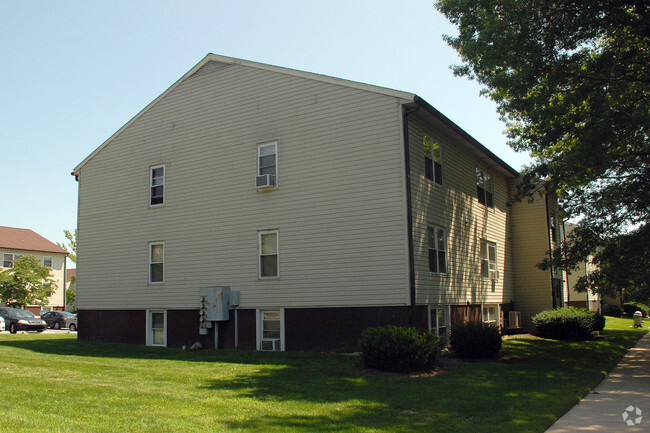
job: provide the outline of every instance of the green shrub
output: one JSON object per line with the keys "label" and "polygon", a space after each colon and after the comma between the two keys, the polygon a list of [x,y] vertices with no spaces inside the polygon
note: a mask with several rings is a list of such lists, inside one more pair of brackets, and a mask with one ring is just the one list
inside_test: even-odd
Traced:
{"label": "green shrub", "polygon": [[543,337],[557,339],[578,339],[583,340],[589,338],[594,328],[595,313],[583,308],[569,307],[542,311],[532,317],[532,323]]}
{"label": "green shrub", "polygon": [[608,305],[606,310],[606,314],[613,317],[621,317],[623,314],[623,308],[617,305]]}
{"label": "green shrub", "polygon": [[641,311],[644,317],[648,317],[648,306],[645,305],[640,303],[630,302],[628,302],[624,304],[623,308],[626,315],[633,316],[636,311]]}
{"label": "green shrub", "polygon": [[463,357],[470,358],[488,358],[495,357],[501,349],[502,344],[502,340],[499,328],[494,325],[484,323],[480,321],[473,321],[465,323],[452,325],[450,340],[451,349]]}
{"label": "green shrub", "polygon": [[386,371],[405,373],[431,370],[436,364],[442,348],[440,341],[434,334],[423,332],[411,327],[388,326],[368,329],[362,333],[359,343],[362,353],[364,364],[368,367]]}
{"label": "green shrub", "polygon": [[593,320],[592,330],[595,331],[602,332],[606,324],[606,320],[604,316],[603,315],[598,313],[594,313]]}

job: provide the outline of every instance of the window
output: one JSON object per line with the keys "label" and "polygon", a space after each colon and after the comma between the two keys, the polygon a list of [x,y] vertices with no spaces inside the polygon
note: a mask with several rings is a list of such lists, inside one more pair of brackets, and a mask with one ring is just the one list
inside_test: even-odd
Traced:
{"label": "window", "polygon": [[496,244],[482,239],[481,244],[480,254],[481,258],[481,275],[483,278],[496,279],[498,278],[498,274],[496,270]]}
{"label": "window", "polygon": [[485,323],[498,324],[500,323],[499,316],[499,310],[497,305],[483,305],[483,320]]}
{"label": "window", "polygon": [[166,346],[166,310],[147,310],[147,345],[152,346]]}
{"label": "window", "polygon": [[149,269],[149,283],[160,283],[164,282],[164,243],[159,242],[157,243],[150,243]]}
{"label": "window", "polygon": [[446,238],[445,229],[436,227],[428,227],[429,261],[429,272],[443,273],[447,273],[446,252]]}
{"label": "window", "polygon": [[272,186],[277,186],[277,142],[262,144],[258,145],[258,171],[257,175],[260,176],[269,175],[269,180],[268,184]]}
{"label": "window", "polygon": [[264,231],[259,233],[259,253],[260,257],[259,268],[259,278],[278,277],[279,273],[278,235],[278,231]]}
{"label": "window", "polygon": [[43,265],[44,267],[48,267],[52,268],[52,264],[53,260],[51,256],[44,256],[43,259]]}
{"label": "window", "polygon": [[259,312],[260,335],[258,348],[261,350],[283,350],[283,317],[282,310],[265,310]]}
{"label": "window", "polygon": [[24,254],[4,254],[3,257],[3,267],[6,268],[13,268],[14,266],[14,262],[24,256],[22,255]]}
{"label": "window", "polygon": [[476,176],[477,188],[478,202],[488,207],[494,208],[493,195],[493,186],[491,177],[483,171],[476,169]]}
{"label": "window", "polygon": [[438,337],[442,339],[446,339],[449,326],[449,320],[448,309],[445,307],[441,307],[431,307],[429,317],[429,327],[430,331],[435,333]]}
{"label": "window", "polygon": [[150,168],[150,206],[159,206],[164,204],[165,194],[165,168],[164,164],[159,166],[155,166]]}
{"label": "window", "polygon": [[423,136],[423,144],[425,160],[425,177],[439,184],[442,184],[441,145],[427,136]]}
{"label": "window", "polygon": [[557,242],[557,221],[555,212],[550,211],[549,216],[549,225],[551,237],[552,242]]}

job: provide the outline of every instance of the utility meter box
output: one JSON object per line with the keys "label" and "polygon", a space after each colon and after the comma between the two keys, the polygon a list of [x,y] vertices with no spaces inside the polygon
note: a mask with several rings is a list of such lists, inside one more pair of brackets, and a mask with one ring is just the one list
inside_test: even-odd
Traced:
{"label": "utility meter box", "polygon": [[227,286],[221,286],[217,287],[213,287],[201,288],[201,296],[206,296],[207,300],[207,314],[206,321],[225,321],[229,320],[230,292],[230,288]]}

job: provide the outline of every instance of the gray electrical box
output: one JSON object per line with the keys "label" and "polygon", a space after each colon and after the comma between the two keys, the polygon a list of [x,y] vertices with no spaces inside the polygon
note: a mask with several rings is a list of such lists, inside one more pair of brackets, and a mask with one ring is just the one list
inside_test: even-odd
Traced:
{"label": "gray electrical box", "polygon": [[207,296],[207,314],[206,321],[225,321],[229,320],[230,292],[230,288],[227,286],[222,286],[218,287],[213,287],[201,288],[201,296]]}

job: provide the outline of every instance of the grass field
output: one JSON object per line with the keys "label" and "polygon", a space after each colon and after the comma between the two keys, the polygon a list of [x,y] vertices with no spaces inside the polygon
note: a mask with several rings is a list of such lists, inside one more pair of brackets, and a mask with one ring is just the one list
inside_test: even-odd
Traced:
{"label": "grass field", "polygon": [[412,377],[371,372],[361,369],[358,357],[348,355],[258,352],[229,350],[186,352],[180,350],[77,341],[72,334],[0,334],[0,432],[54,431],[63,432],[471,432],[542,432],[598,383],[645,331],[630,328],[631,320],[608,318],[607,339],[584,342],[568,342],[531,338],[510,338],[505,341],[499,359],[494,361],[467,362],[444,356],[442,374]]}

